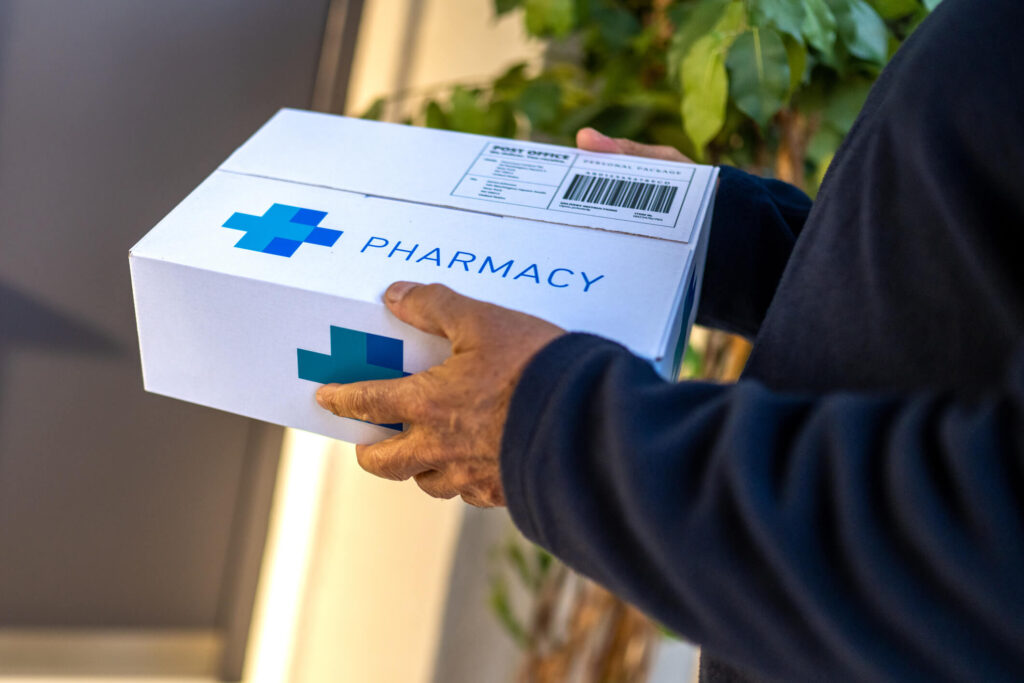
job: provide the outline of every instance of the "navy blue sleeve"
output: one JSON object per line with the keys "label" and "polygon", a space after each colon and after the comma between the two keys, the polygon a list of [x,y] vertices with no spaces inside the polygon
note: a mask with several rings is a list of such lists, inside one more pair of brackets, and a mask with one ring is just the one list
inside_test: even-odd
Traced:
{"label": "navy blue sleeve", "polygon": [[697,320],[699,324],[751,337],[756,335],[774,294],[797,237],[802,229],[812,204],[810,199],[798,189],[784,182],[761,178],[724,165],[720,170],[720,181],[714,208],[706,266]]}
{"label": "navy blue sleeve", "polygon": [[552,342],[529,364],[513,399],[503,442],[502,477],[512,518],[528,537],[715,655],[760,675],[779,680],[1023,680],[1024,671],[1024,364],[1018,362],[1003,385],[974,401],[936,394],[882,395],[839,393],[814,396],[781,395],[752,380],[730,385],[664,382],[646,363],[610,341],[574,333]]}

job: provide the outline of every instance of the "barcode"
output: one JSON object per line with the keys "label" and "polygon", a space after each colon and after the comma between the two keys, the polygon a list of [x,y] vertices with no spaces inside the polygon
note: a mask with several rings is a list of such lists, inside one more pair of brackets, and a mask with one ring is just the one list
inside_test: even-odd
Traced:
{"label": "barcode", "polygon": [[576,174],[563,196],[563,200],[633,209],[658,213],[668,213],[678,190],[678,186],[639,182],[588,175]]}

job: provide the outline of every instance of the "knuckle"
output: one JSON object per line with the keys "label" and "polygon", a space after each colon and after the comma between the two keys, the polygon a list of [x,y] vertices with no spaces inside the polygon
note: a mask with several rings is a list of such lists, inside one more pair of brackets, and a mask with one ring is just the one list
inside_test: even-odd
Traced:
{"label": "knuckle", "polygon": [[376,454],[376,448],[372,446],[358,445],[356,449],[357,462],[362,469],[372,474],[378,474]]}
{"label": "knuckle", "polygon": [[393,480],[400,480],[399,473],[391,456],[380,447],[374,446],[357,446],[356,451],[357,461],[361,468],[369,473],[382,478]]}
{"label": "knuckle", "polygon": [[354,407],[354,411],[359,419],[369,421],[374,413],[374,409],[383,397],[383,392],[366,387],[355,395]]}
{"label": "knuckle", "polygon": [[341,386],[331,397],[330,404],[332,412],[339,416],[360,418],[360,414],[366,402],[364,395],[364,389],[348,386]]}
{"label": "knuckle", "polygon": [[436,498],[449,499],[458,494],[445,480],[445,476],[436,471],[431,471],[415,477],[416,484],[426,493],[432,497]]}
{"label": "knuckle", "polygon": [[380,416],[383,406],[387,405],[394,395],[392,388],[388,385],[367,384],[352,392],[348,401],[348,414],[356,419],[373,422]]}
{"label": "knuckle", "polygon": [[473,488],[473,479],[464,469],[459,468],[450,475],[450,478],[453,488],[463,493],[469,491]]}
{"label": "knuckle", "polygon": [[378,463],[378,471],[381,478],[387,479],[393,481],[401,481],[407,478],[402,473],[400,469],[390,460],[383,460]]}
{"label": "knuckle", "polygon": [[425,297],[442,301],[448,298],[453,292],[451,289],[444,285],[439,283],[430,283],[421,288],[422,293]]}
{"label": "knuckle", "polygon": [[417,374],[410,378],[409,386],[408,399],[403,407],[409,422],[414,423],[431,423],[437,400],[434,395],[433,385],[437,383],[431,373],[431,369]]}
{"label": "knuckle", "polygon": [[372,452],[371,448],[363,445],[356,445],[356,454],[357,462],[362,469],[372,474],[376,474],[371,457]]}
{"label": "knuckle", "polygon": [[404,479],[399,468],[393,460],[385,456],[378,456],[374,462],[375,473],[382,478],[394,481],[400,481]]}
{"label": "knuckle", "polygon": [[480,508],[488,507],[485,501],[477,495],[470,493],[461,493],[461,497],[464,502],[472,506]]}

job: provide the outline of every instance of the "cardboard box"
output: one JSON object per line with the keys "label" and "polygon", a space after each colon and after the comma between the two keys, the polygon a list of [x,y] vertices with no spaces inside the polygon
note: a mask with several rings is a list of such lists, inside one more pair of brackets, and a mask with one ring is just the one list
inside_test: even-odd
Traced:
{"label": "cardboard box", "polygon": [[344,440],[367,443],[396,434],[401,425],[380,426],[332,416],[314,402],[318,383],[400,377],[438,364],[449,354],[449,343],[400,323],[382,306],[381,295],[392,281],[441,282],[462,293],[542,317],[570,330],[586,331],[614,339],[650,361],[667,378],[676,374],[698,298],[717,168],[590,153],[568,148],[381,123],[282,109],[131,249],[130,260],[145,387],[148,391]]}

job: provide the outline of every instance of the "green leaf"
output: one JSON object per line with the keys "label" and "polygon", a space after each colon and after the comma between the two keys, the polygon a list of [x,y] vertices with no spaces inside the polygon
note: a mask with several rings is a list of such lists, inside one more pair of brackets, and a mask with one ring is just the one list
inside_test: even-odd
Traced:
{"label": "green leaf", "polygon": [[815,165],[819,164],[824,160],[833,155],[843,139],[843,135],[837,131],[830,125],[821,125],[814,133],[808,143],[806,155],[808,161]]}
{"label": "green leaf", "polygon": [[678,27],[685,23],[691,15],[695,5],[691,3],[672,3],[666,10],[666,14],[674,27]]}
{"label": "green leaf", "polygon": [[883,19],[888,20],[895,20],[903,18],[912,14],[920,8],[919,0],[871,0],[870,4]]}
{"label": "green leaf", "polygon": [[684,130],[693,143],[696,157],[702,160],[705,146],[718,134],[724,124],[728,94],[728,77],[725,67],[725,55],[736,36],[747,25],[747,12],[742,0],[729,3],[707,34],[695,41],[681,62],[681,74],[683,95],[681,109]]}
{"label": "green leaf", "polygon": [[427,114],[432,122],[446,122],[448,129],[484,135],[510,137],[515,135],[515,120],[513,110],[507,102],[500,101],[488,103],[480,91],[456,85],[452,92],[450,106],[446,120],[437,116],[438,112],[433,110],[428,106]]}
{"label": "green leaf", "polygon": [[542,128],[554,123],[559,116],[562,91],[558,84],[551,81],[535,80],[526,85],[519,97],[519,106],[535,128]]}
{"label": "green leaf", "polygon": [[492,582],[489,598],[490,607],[509,635],[521,646],[525,646],[528,640],[528,635],[526,629],[512,611],[508,589],[504,580],[495,578]]}
{"label": "green leaf", "polygon": [[726,9],[730,4],[730,0],[698,0],[694,5],[683,23],[679,24],[673,39],[684,52],[699,39],[711,31],[721,19]]}
{"label": "green leaf", "polygon": [[832,0],[833,9],[837,9],[836,15],[840,36],[851,54],[856,57],[875,64],[884,65],[888,57],[888,42],[889,32],[882,18],[863,0]]}
{"label": "green leaf", "polygon": [[554,559],[552,555],[542,548],[538,546],[534,546],[535,556],[537,568],[538,579],[541,580],[547,575],[553,564]]}
{"label": "green leaf", "polygon": [[586,126],[594,126],[593,121],[603,110],[608,104],[602,101],[598,101],[574,107],[568,108],[562,117],[560,117],[556,125],[558,134],[568,136],[574,136],[579,129]]}
{"label": "green leaf", "polygon": [[527,561],[526,556],[518,542],[513,540],[506,545],[505,555],[515,570],[521,583],[526,586],[536,590],[538,579],[533,574],[533,572]]}
{"label": "green leaf", "polygon": [[704,366],[704,355],[698,350],[691,345],[687,344],[681,366],[681,378],[696,378],[701,372]]}
{"label": "green leaf", "polygon": [[806,47],[786,34],[783,39],[786,52],[790,75],[790,79],[789,88],[787,92],[787,99],[793,94],[805,79],[807,68],[807,51]]}
{"label": "green leaf", "polygon": [[591,13],[591,17],[598,30],[598,34],[606,46],[614,50],[620,50],[628,46],[631,42],[642,30],[642,25],[635,15],[624,8],[606,1],[601,3],[594,7]]}
{"label": "green leaf", "polygon": [[827,60],[831,60],[836,38],[836,18],[825,0],[804,0],[805,12],[801,27],[801,31],[808,44],[818,51]]}
{"label": "green leaf", "polygon": [[850,130],[866,99],[872,85],[871,81],[864,79],[855,79],[841,82],[836,88],[829,93],[822,113],[824,120],[836,130],[839,134],[844,135]]}
{"label": "green leaf", "polygon": [[748,27],[748,15],[745,3],[741,0],[735,0],[726,7],[720,18],[712,29],[712,34],[720,38],[725,49],[729,47],[738,35]]}
{"label": "green leaf", "polygon": [[453,91],[451,98],[451,105],[449,122],[453,130],[479,134],[485,134],[487,126],[486,113],[479,103],[479,93],[461,86],[457,86]]}
{"label": "green leaf", "polygon": [[526,63],[521,62],[512,66],[494,81],[493,86],[495,94],[501,97],[507,97],[512,98],[517,97],[521,93],[527,82],[525,71],[527,67]]}
{"label": "green leaf", "polygon": [[374,120],[380,120],[383,116],[387,101],[387,98],[383,97],[379,97],[373,101],[369,107],[360,115],[360,118]]}
{"label": "green leaf", "polygon": [[685,15],[677,17],[676,22],[677,29],[673,36],[667,56],[668,66],[668,76],[671,83],[679,83],[680,71],[683,61],[696,41],[710,32],[723,17],[724,12],[729,4],[729,0],[700,0],[696,3],[681,5],[689,10]]}
{"label": "green leaf", "polygon": [[725,119],[725,112],[728,95],[728,78],[725,66],[725,54],[726,46],[720,36],[709,34],[694,43],[682,64],[683,93],[682,114],[684,128],[698,153],[698,157],[703,157],[703,149],[720,131]]}
{"label": "green leaf", "polygon": [[830,154],[819,162],[818,163],[812,180],[815,189],[815,193],[822,183],[825,175],[834,157],[834,154]]}
{"label": "green leaf", "polygon": [[441,129],[448,129],[451,127],[449,123],[447,115],[436,101],[430,99],[425,108],[425,125],[430,128]]}
{"label": "green leaf", "polygon": [[601,111],[591,122],[596,129],[612,137],[634,138],[641,134],[651,118],[651,107],[631,107],[619,105],[612,105]]}
{"label": "green leaf", "polygon": [[558,37],[564,37],[572,30],[575,20],[575,5],[574,0],[525,0],[525,17],[527,30],[530,34],[538,36],[552,35]]}
{"label": "green leaf", "polygon": [[494,0],[496,15],[500,16],[513,10],[521,6],[523,1],[524,0]]}
{"label": "green leaf", "polygon": [[759,28],[773,26],[781,32],[789,35],[799,41],[803,41],[801,26],[804,20],[805,10],[802,0],[754,0],[751,5],[751,25]]}
{"label": "green leaf", "polygon": [[729,74],[730,95],[738,108],[757,123],[761,128],[765,128],[773,115],[785,104],[790,84],[790,75],[788,57],[780,34],[776,30],[753,28],[736,39],[729,51],[726,63]]}
{"label": "green leaf", "polygon": [[489,135],[500,137],[511,138],[516,137],[517,128],[514,110],[510,104],[506,102],[493,102],[487,112]]}

